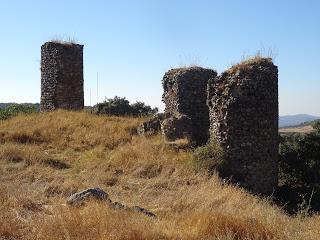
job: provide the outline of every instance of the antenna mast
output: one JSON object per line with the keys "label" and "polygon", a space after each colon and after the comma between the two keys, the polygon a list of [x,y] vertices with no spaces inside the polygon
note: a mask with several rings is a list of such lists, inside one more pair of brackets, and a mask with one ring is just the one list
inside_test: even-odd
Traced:
{"label": "antenna mast", "polygon": [[98,92],[98,71],[97,73],[97,77],[96,75],[97,79],[96,78],[97,81],[97,105],[99,101]]}

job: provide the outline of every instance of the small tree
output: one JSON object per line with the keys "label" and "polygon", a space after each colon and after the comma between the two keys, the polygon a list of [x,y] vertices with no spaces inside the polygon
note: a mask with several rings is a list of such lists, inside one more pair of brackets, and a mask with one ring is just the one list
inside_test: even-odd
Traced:
{"label": "small tree", "polygon": [[152,108],[144,103],[142,102],[137,102],[133,104],[131,104],[132,112],[134,116],[143,116],[150,115],[154,114],[158,112],[158,108]]}
{"label": "small tree", "polygon": [[146,116],[154,114],[158,112],[158,108],[152,108],[144,103],[142,102],[137,102],[133,104],[129,104],[131,103],[125,98],[123,98],[116,96],[112,99],[108,99],[108,100],[103,102],[96,105],[96,113],[99,114],[103,114],[117,116]]}

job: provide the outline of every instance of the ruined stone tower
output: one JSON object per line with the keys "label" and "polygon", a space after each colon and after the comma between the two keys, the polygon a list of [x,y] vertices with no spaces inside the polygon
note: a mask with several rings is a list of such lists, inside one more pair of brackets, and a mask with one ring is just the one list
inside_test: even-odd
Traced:
{"label": "ruined stone tower", "polygon": [[278,70],[270,58],[259,58],[257,57],[234,66],[213,81],[208,84],[208,104],[210,111],[210,117],[211,133],[220,144],[225,154],[226,170],[232,177],[234,181],[238,182],[242,186],[251,191],[257,193],[271,193],[277,184],[278,178]]}
{"label": "ruined stone tower", "polygon": [[[209,120],[208,107],[206,104],[206,92],[208,80],[211,78],[215,78],[217,74],[214,70],[197,67],[191,67],[187,68],[182,68],[172,69],[165,73],[162,82],[164,90],[163,101],[165,104],[165,112],[172,116],[177,116],[177,119],[190,119],[190,123],[191,127],[189,128],[191,132],[189,135],[192,141],[198,145],[206,143],[209,136]],[[187,117],[181,118],[181,114]]]}
{"label": "ruined stone tower", "polygon": [[41,47],[41,103],[40,105],[41,111],[50,111],[59,108],[73,110],[78,110],[83,109],[84,105],[83,76],[83,45],[70,43],[50,42],[46,42]]}

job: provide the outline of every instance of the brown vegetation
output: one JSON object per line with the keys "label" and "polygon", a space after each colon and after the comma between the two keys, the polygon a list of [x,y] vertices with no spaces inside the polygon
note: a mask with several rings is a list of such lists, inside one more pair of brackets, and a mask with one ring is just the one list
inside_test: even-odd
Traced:
{"label": "brown vegetation", "polygon": [[314,129],[312,125],[305,125],[307,126],[303,126],[289,127],[281,128],[279,129],[279,133],[309,133],[313,131],[314,131]]}
{"label": "brown vegetation", "polygon": [[264,57],[260,54],[258,52],[258,54],[252,57],[245,59],[239,63],[234,65],[229,69],[226,72],[226,73],[233,74],[237,72],[239,70],[247,69],[249,67],[253,64],[255,64],[259,65],[263,63],[272,63],[272,58],[270,57]]}
{"label": "brown vegetation", "polygon": [[[320,238],[319,217],[301,218],[300,216],[290,217],[268,200],[255,197],[238,188],[221,181],[216,175],[210,176],[204,172],[195,171],[190,163],[192,155],[190,150],[173,148],[164,144],[161,136],[140,137],[135,134],[135,129],[144,119],[94,116],[90,114],[61,111],[23,116],[0,122],[0,239],[185,239],[316,239]],[[99,187],[108,192],[112,200],[122,202],[129,206],[138,205],[146,208],[156,213],[157,219],[149,218],[142,214],[121,210],[110,209],[104,204],[92,201],[82,208],[70,208],[65,205],[66,199],[70,194],[89,187]]]}

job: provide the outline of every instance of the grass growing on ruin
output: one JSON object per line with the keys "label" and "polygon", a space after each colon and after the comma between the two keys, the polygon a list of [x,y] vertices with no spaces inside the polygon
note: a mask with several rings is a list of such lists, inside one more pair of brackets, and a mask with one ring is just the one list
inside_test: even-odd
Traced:
{"label": "grass growing on ruin", "polygon": [[57,36],[53,37],[53,38],[49,40],[49,42],[65,45],[73,45],[78,44],[76,39],[72,37],[66,37]]}
{"label": "grass growing on ruin", "polygon": [[[95,116],[85,112],[80,113],[61,111],[49,113],[21,116],[0,122],[0,239],[185,239],[320,239],[320,216],[306,217],[290,217],[268,200],[255,197],[238,188],[221,181],[215,174],[209,175],[204,171],[197,171],[188,164],[194,155],[194,150],[178,149],[165,145],[160,135],[148,137],[140,137],[135,134],[135,129],[144,119]],[[111,209],[100,203],[92,201],[82,208],[70,208],[65,205],[66,198],[72,193],[88,187],[99,187],[108,192],[112,200],[122,202],[129,206],[136,205],[149,209],[157,215],[157,219],[152,219],[138,213]]]}
{"label": "grass growing on ruin", "polygon": [[273,58],[268,56],[266,57],[263,56],[259,53],[258,53],[254,56],[252,56],[244,59],[240,62],[231,66],[227,71],[225,71],[226,73],[233,74],[237,72],[239,70],[245,70],[249,68],[250,66],[255,65],[260,65],[263,63],[273,64]]}

